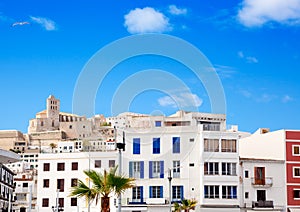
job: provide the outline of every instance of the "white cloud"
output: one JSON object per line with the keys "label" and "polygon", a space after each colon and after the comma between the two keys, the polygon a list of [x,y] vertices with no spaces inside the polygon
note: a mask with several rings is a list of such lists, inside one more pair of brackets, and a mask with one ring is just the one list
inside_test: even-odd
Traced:
{"label": "white cloud", "polygon": [[283,24],[294,25],[300,23],[300,0],[243,0],[242,7],[238,12],[237,17],[240,23],[247,27],[252,27],[261,26],[269,22],[275,22]]}
{"label": "white cloud", "polygon": [[57,27],[55,22],[47,18],[42,17],[38,17],[30,16],[31,20],[36,23],[42,26],[45,30],[50,31],[57,30]]}
{"label": "white cloud", "polygon": [[171,29],[171,25],[170,27],[169,19],[162,13],[150,7],[146,7],[142,9],[138,8],[132,10],[127,14],[124,16],[125,20],[124,26],[127,28],[127,31],[133,34],[138,33],[160,33],[168,31],[172,30]]}
{"label": "white cloud", "polygon": [[230,66],[220,65],[215,64],[214,67],[214,68],[218,75],[222,78],[231,78],[234,74],[238,73],[237,72],[235,68]]}
{"label": "white cloud", "polygon": [[258,63],[258,59],[256,57],[250,56],[245,56],[243,52],[241,51],[238,52],[238,57],[245,60],[247,63]]}
{"label": "white cloud", "polygon": [[294,100],[293,99],[291,96],[287,95],[285,95],[282,99],[283,104],[284,103],[287,103]]}
{"label": "white cloud", "polygon": [[181,93],[170,96],[168,96],[162,97],[158,99],[158,103],[162,106],[167,107],[165,106],[170,106],[174,108],[197,107],[202,106],[203,100],[199,98],[196,94],[185,92],[187,93]]}
{"label": "white cloud", "polygon": [[170,5],[169,8],[169,13],[173,15],[186,15],[187,13],[187,9],[185,8],[179,8],[175,5]]}

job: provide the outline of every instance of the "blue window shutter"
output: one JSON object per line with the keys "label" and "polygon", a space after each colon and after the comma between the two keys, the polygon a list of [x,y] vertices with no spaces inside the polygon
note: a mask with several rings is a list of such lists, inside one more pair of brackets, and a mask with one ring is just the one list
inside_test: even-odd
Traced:
{"label": "blue window shutter", "polygon": [[160,198],[163,198],[163,186],[160,186]]}
{"label": "blue window shutter", "polygon": [[149,189],[149,197],[152,198],[152,186],[150,186]]}
{"label": "blue window shutter", "polygon": [[235,186],[233,186],[233,198],[236,199],[237,197],[237,187]]}
{"label": "blue window shutter", "polygon": [[133,138],[133,154],[140,154],[140,138]]}
{"label": "blue window shutter", "polygon": [[164,161],[160,161],[160,178],[164,178]]}
{"label": "blue window shutter", "polygon": [[157,141],[157,153],[160,154],[160,138],[158,138]]}
{"label": "blue window shutter", "polygon": [[183,186],[180,186],[180,197],[182,201],[184,198],[184,190]]}
{"label": "blue window shutter", "polygon": [[153,162],[151,161],[149,161],[149,178],[153,178],[153,171],[152,173],[153,167]]}
{"label": "blue window shutter", "polygon": [[144,161],[141,161],[140,164],[140,178],[143,179],[144,177]]}
{"label": "blue window shutter", "polygon": [[141,198],[141,202],[145,202],[143,200],[143,186],[140,186]]}
{"label": "blue window shutter", "polygon": [[133,163],[131,160],[129,163],[129,177],[132,178],[133,176]]}
{"label": "blue window shutter", "polygon": [[172,147],[173,150],[173,153],[180,153],[180,137],[173,137],[173,142],[172,140],[173,147],[172,145],[173,149]]}

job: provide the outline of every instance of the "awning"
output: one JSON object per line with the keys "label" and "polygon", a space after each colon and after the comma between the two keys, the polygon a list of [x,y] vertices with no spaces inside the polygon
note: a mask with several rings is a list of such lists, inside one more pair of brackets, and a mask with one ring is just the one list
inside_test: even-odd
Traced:
{"label": "awning", "polygon": [[289,211],[292,212],[300,212],[300,208],[289,208]]}

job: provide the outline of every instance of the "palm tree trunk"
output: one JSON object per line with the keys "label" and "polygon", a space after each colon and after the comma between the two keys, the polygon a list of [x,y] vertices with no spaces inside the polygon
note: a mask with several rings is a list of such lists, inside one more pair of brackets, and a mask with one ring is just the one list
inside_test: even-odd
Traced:
{"label": "palm tree trunk", "polygon": [[101,212],[110,212],[110,198],[108,197],[101,197]]}

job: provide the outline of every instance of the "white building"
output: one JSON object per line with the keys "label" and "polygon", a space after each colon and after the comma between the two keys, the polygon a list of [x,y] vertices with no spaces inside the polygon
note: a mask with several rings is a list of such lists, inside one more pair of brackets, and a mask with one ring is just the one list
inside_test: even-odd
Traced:
{"label": "white building", "polygon": [[[124,210],[129,211],[139,211],[143,210],[152,211],[169,211],[170,191],[171,190],[171,202],[178,201],[184,198],[189,199],[196,199],[198,202],[197,211],[222,211],[224,207],[229,211],[239,211],[238,184],[239,186],[238,167],[239,158],[238,153],[238,139],[239,135],[237,130],[226,131],[226,119],[225,115],[219,114],[211,114],[179,111],[179,112],[169,117],[159,116],[145,116],[129,114],[129,120],[123,119],[123,123],[127,123],[128,127],[120,127],[117,132],[118,136],[117,141],[122,142],[122,132],[125,131],[126,137],[126,150],[123,155],[123,171],[131,176],[136,178],[136,187],[127,191],[123,196]],[[168,169],[171,169],[172,182],[171,189],[169,186],[168,175]]]}
{"label": "white building", "polygon": [[285,167],[285,161],[283,160],[262,159],[248,158],[240,158],[240,198],[241,196],[240,203],[241,201],[240,207],[243,208],[247,211],[268,210],[269,211],[285,211],[286,201],[285,176],[285,172],[283,171]]}
{"label": "white building", "polygon": [[19,155],[16,154],[10,151],[5,151],[7,150],[0,149],[0,212],[6,211],[10,211],[12,208],[13,192],[14,186],[14,181],[13,179],[14,173],[3,164],[13,163],[19,161],[20,159]]}
{"label": "white building", "polygon": [[[69,196],[71,187],[77,185],[78,178],[84,182],[88,183],[88,178],[83,172],[84,170],[93,169],[102,172],[106,169],[116,166],[117,152],[81,152],[79,153],[75,152],[73,153],[40,154],[39,160],[38,173],[37,197],[38,211],[41,212],[48,212],[56,207],[56,200],[58,197],[59,206],[65,210],[63,211],[74,212],[78,212],[76,211],[84,212],[88,211],[88,204],[86,200],[74,198]],[[93,212],[100,211],[100,204],[96,205],[94,203],[90,205],[90,211]],[[113,196],[110,200],[111,211],[115,211],[116,200]]]}

